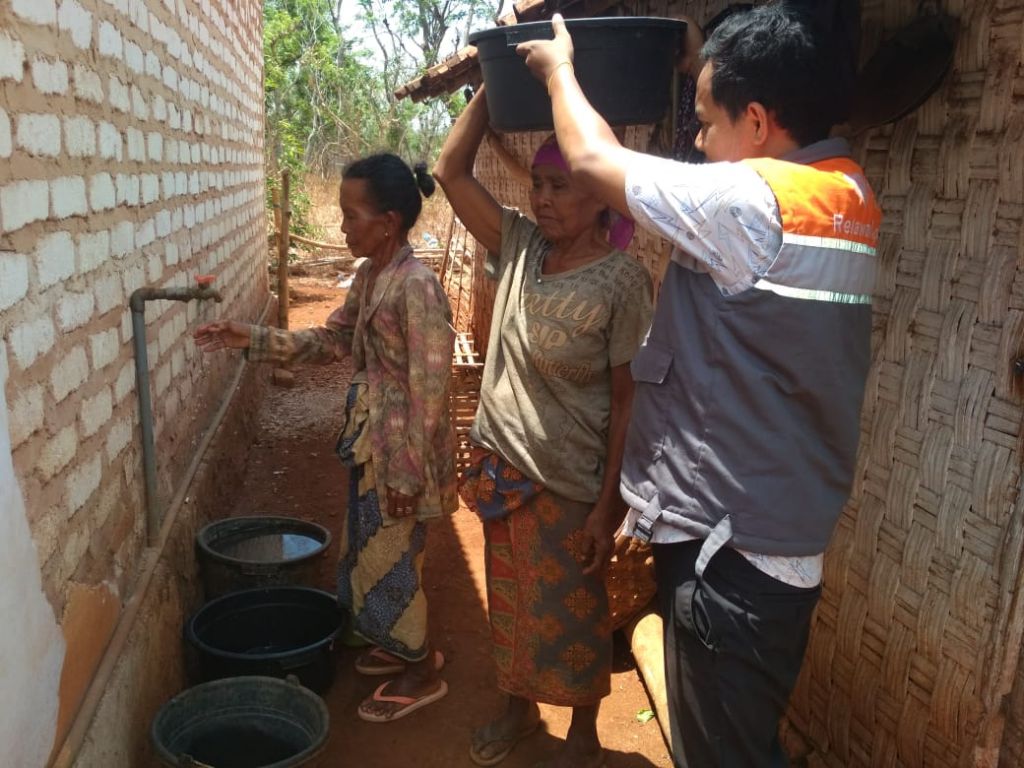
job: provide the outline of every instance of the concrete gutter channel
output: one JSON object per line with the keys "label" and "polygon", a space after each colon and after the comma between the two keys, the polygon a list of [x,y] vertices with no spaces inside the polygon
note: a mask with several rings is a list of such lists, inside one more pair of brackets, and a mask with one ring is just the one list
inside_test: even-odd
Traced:
{"label": "concrete gutter channel", "polygon": [[[158,567],[165,554],[175,526],[208,450],[233,404],[246,370],[246,360],[240,360],[222,400],[166,510],[161,510],[157,491],[156,458],[146,345],[144,306],[146,301],[159,300],[191,301],[212,299],[221,302],[220,294],[205,283],[189,288],[139,288],[130,298],[142,438],[148,546],[140,560],[140,575],[128,600],[66,737],[50,763],[50,768],[72,768],[82,749],[153,584]],[[665,687],[661,616],[649,608],[627,624],[624,630],[666,744],[670,745]],[[256,323],[263,324],[275,300],[271,296]],[[148,722],[154,713],[142,713]],[[148,726],[143,736],[148,740]]]}

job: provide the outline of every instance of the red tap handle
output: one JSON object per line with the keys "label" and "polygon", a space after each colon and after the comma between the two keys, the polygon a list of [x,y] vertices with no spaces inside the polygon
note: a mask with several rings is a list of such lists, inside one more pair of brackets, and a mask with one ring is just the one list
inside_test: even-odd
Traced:
{"label": "red tap handle", "polygon": [[196,280],[197,285],[202,288],[210,287],[213,283],[215,279],[214,275],[207,274],[205,275],[197,275]]}

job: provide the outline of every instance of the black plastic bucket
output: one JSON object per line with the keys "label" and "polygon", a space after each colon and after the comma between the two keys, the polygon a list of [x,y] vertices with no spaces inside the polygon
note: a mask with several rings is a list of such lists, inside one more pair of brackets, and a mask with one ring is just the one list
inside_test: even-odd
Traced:
{"label": "black plastic bucket", "polygon": [[169,701],[160,709],[151,726],[151,738],[158,758],[164,765],[179,768],[200,765],[216,768],[296,768],[307,763],[324,747],[329,729],[328,710],[319,697],[296,682],[256,676],[208,682],[186,690]]}
{"label": "black plastic bucket", "polygon": [[[686,23],[678,20],[649,17],[608,17],[566,20],[567,27],[573,39],[575,73],[583,91],[594,108],[612,125],[644,124],[657,122],[663,117],[670,103],[675,59],[684,39]],[[534,78],[515,49],[518,44],[531,39],[552,39],[552,23],[545,21],[504,26],[472,33],[468,41],[476,46],[486,88],[487,101],[492,127],[505,131],[549,130],[554,126],[549,100],[544,85]]]}
{"label": "black plastic bucket", "polygon": [[208,524],[197,533],[196,544],[205,594],[208,600],[237,590],[282,585],[314,586],[319,562],[331,542],[331,534],[324,526],[294,518],[270,516],[251,516],[222,519]]}
{"label": "black plastic bucket", "polygon": [[295,675],[303,685],[319,693],[327,690],[333,680],[334,663],[331,653],[334,641],[342,628],[342,616],[334,596],[323,591],[300,587],[271,587],[230,593],[204,605],[185,625],[186,638],[199,652],[201,674],[205,680],[244,675],[263,675],[277,677]]}

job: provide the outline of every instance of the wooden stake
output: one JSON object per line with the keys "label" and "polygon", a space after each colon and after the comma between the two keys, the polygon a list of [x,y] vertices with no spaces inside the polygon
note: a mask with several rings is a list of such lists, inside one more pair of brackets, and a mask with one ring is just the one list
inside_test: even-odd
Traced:
{"label": "wooden stake", "polygon": [[291,218],[290,193],[290,171],[286,169],[282,172],[281,187],[278,247],[278,311],[278,324],[281,329],[288,329],[289,290],[288,279],[288,257],[290,245],[290,222]]}
{"label": "wooden stake", "polygon": [[274,221],[274,233],[276,238],[280,238],[281,226],[280,199],[280,190],[276,188],[272,190],[272,206]]}

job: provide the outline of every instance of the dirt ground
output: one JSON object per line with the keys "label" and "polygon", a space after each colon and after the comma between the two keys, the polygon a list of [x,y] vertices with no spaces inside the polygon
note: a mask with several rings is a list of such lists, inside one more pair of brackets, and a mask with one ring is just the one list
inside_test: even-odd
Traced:
{"label": "dirt ground", "polygon": [[[357,651],[338,645],[336,681],[325,697],[331,714],[331,732],[326,752],[318,763],[323,766],[399,766],[450,767],[471,766],[467,748],[471,731],[502,710],[503,696],[496,690],[486,614],[481,527],[473,514],[462,508],[452,518],[432,524],[426,552],[425,577],[433,639],[448,659],[443,675],[449,686],[448,697],[392,724],[370,724],[357,719],[355,708],[382,680],[358,676],[352,668]],[[333,592],[337,544],[344,517],[347,477],[333,450],[350,369],[348,363],[296,369],[293,389],[272,388],[262,405],[258,437],[250,452],[242,497],[230,514],[286,514],[318,522],[332,530],[333,544],[321,568],[319,586]],[[638,713],[651,707],[626,645],[617,637],[616,668],[612,681],[612,693],[601,706],[598,728],[608,752],[607,768],[638,768],[671,766],[657,721],[639,722]],[[297,329],[320,324],[345,295],[335,278],[295,278],[291,285],[290,328]],[[541,706],[546,728],[518,747],[502,766],[524,768],[555,753],[569,726],[568,710]]]}

